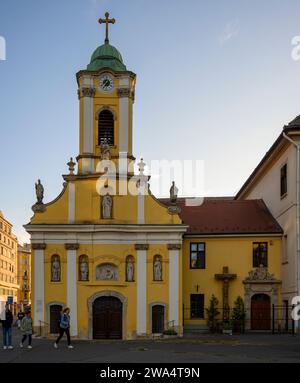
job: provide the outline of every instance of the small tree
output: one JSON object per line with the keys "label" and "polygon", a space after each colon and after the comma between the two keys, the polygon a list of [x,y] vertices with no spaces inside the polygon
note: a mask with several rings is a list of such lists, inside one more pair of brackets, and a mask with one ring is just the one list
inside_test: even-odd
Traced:
{"label": "small tree", "polygon": [[207,316],[207,324],[209,328],[210,332],[214,333],[215,331],[216,333],[217,325],[217,317],[220,313],[219,309],[218,311],[218,306],[219,302],[217,298],[213,295],[212,296],[210,300],[209,306],[206,310]]}
{"label": "small tree", "polygon": [[246,316],[245,312],[245,308],[243,299],[242,299],[239,295],[234,303],[234,306],[232,312],[232,317],[231,317],[233,325],[233,328],[235,332],[244,332],[245,324],[245,316]]}

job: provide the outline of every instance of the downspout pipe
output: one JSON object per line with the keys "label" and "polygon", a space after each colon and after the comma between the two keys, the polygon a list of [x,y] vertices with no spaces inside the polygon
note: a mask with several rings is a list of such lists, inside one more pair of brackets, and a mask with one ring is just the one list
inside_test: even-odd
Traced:
{"label": "downspout pipe", "polygon": [[300,296],[300,176],[299,171],[300,173],[300,144],[297,143],[293,140],[284,132],[283,133],[283,137],[287,140],[295,147],[297,152],[296,167],[296,216],[297,248],[297,258],[296,262],[297,268],[297,280],[296,278],[297,286],[297,295]]}

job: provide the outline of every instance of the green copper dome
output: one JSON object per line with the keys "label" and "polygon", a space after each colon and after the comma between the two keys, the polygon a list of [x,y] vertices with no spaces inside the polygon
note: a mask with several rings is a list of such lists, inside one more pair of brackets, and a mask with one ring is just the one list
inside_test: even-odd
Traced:
{"label": "green copper dome", "polygon": [[92,55],[90,64],[87,66],[87,70],[92,71],[97,71],[103,68],[109,68],[115,71],[126,71],[126,66],[124,65],[122,57],[119,51],[114,47],[107,42],[96,49]]}

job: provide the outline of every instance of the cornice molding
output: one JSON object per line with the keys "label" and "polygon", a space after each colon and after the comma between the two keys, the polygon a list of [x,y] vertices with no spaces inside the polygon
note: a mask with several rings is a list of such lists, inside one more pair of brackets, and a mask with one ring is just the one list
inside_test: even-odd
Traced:
{"label": "cornice molding", "polygon": [[149,248],[149,244],[135,244],[135,250],[148,250]]}
{"label": "cornice molding", "polygon": [[168,244],[167,246],[168,250],[181,250],[182,246],[181,244]]}
{"label": "cornice molding", "polygon": [[66,243],[65,245],[65,249],[68,250],[78,250],[80,246],[79,244],[75,243]]}
{"label": "cornice molding", "polygon": [[47,245],[44,243],[32,243],[31,247],[32,247],[33,250],[45,250]]}

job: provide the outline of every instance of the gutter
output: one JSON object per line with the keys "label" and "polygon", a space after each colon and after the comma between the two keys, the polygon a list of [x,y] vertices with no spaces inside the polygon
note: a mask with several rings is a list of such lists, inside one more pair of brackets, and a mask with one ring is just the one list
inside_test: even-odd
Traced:
{"label": "gutter", "polygon": [[297,258],[296,262],[297,268],[297,295],[300,296],[300,173],[299,175],[300,169],[300,144],[297,143],[288,136],[287,136],[285,132],[283,132],[283,137],[287,140],[295,147],[297,152],[296,167],[296,222],[297,250]]}

